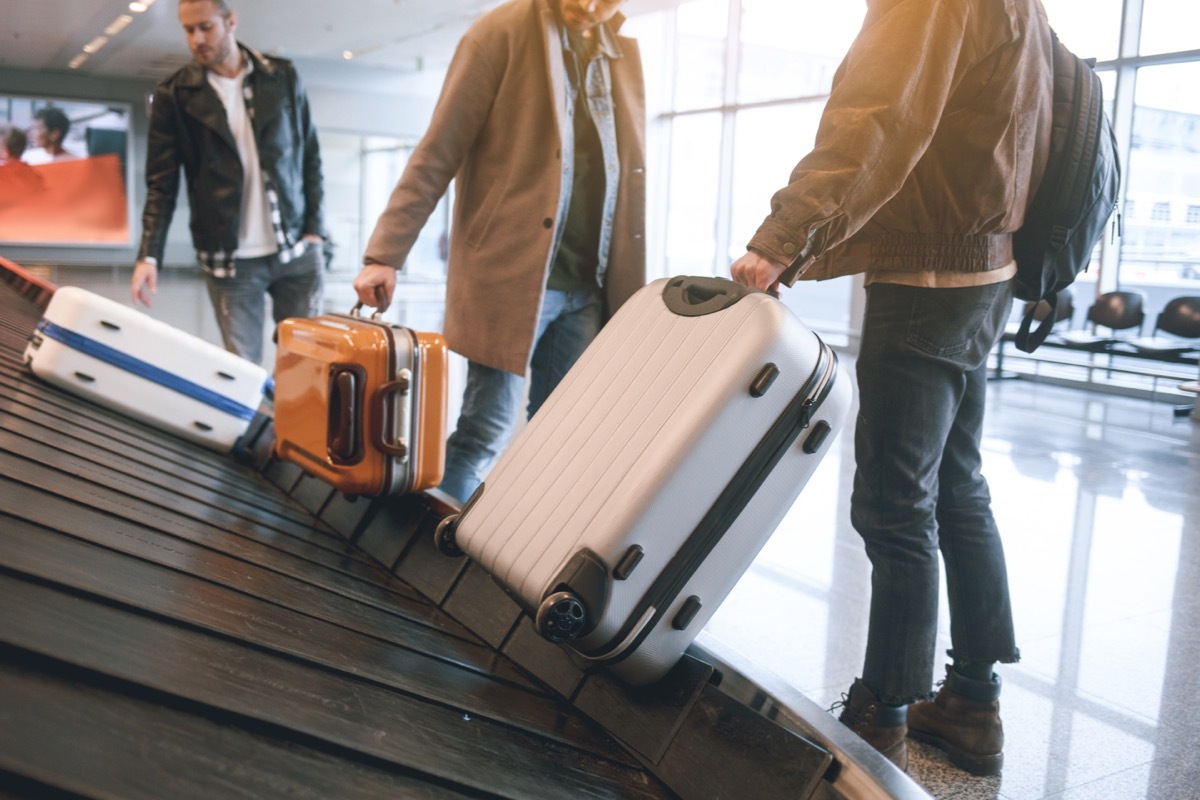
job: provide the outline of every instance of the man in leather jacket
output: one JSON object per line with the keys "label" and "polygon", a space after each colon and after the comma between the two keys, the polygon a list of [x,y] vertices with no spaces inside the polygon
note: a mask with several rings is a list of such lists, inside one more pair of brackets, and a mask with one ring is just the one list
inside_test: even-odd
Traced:
{"label": "man in leather jacket", "polygon": [[262,361],[265,294],[271,294],[274,320],[318,314],[322,290],[323,192],[319,146],[306,95],[293,65],[287,60],[265,56],[235,41],[237,15],[226,0],[180,0],[178,14],[194,60],[157,86],[152,102],[146,170],[147,194],[143,215],[143,233],[132,281],[133,301],[150,305],[179,188],[181,168],[187,179],[191,232],[199,266],[203,268],[225,348],[254,362]]}
{"label": "man in leather jacket", "polygon": [[[864,25],[837,72],[812,151],[794,168],[788,184],[772,198],[771,211],[730,271],[734,280],[766,290],[797,280],[866,273],[867,299],[857,370],[860,409],[855,429],[856,470],[850,514],[873,566],[870,618],[862,677],[851,686],[839,719],[901,767],[907,766],[906,734],[945,749],[953,763],[975,774],[995,774],[1002,766],[1003,732],[999,715],[1000,681],[992,666],[1018,661],[1005,558],[981,465],[980,445],[986,393],[986,358],[1008,319],[1016,270],[1011,244],[1047,162],[1052,97],[1051,34],[1040,0],[868,0]],[[938,632],[939,552],[945,564],[952,664],[935,699],[928,701]]]}

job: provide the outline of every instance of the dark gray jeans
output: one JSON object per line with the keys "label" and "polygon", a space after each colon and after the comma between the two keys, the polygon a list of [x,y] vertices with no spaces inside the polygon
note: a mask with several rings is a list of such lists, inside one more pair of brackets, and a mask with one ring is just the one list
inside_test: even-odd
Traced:
{"label": "dark gray jeans", "polygon": [[964,661],[1013,662],[1017,660],[1004,549],[991,511],[988,485],[981,472],[980,445],[986,394],[986,358],[1006,322],[1012,298],[1012,281],[978,287],[933,289],[876,283],[868,287],[861,350],[857,360],[860,407],[855,439],[857,466],[851,505],[852,522],[864,541],[873,569],[869,632],[862,681],[887,704],[905,704],[929,694],[933,677],[939,594],[939,550],[945,566],[953,655]]}
{"label": "dark gray jeans", "polygon": [[309,243],[300,255],[285,263],[276,255],[236,260],[234,276],[218,278],[206,273],[208,289],[225,348],[229,351],[256,363],[262,363],[265,310],[265,294],[271,294],[274,322],[293,317],[310,317],[319,313],[323,286],[323,256],[320,246]]}

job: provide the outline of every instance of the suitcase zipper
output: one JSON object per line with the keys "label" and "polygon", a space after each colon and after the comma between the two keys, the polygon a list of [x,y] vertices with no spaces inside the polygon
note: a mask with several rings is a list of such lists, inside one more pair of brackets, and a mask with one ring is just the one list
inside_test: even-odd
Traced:
{"label": "suitcase zipper", "polygon": [[611,640],[617,643],[606,650],[580,654],[590,661],[610,665],[630,656],[655,628],[679,594],[745,508],[771,472],[810,422],[813,412],[828,396],[836,379],[837,356],[822,340],[819,358],[812,374],[749,456],[700,522],[680,550],[647,591],[635,611]]}

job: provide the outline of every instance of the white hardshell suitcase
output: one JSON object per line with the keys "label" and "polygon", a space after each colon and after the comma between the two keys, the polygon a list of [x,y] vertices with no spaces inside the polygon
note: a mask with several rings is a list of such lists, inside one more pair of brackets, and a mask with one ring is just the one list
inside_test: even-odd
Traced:
{"label": "white hardshell suitcase", "polygon": [[37,377],[87,399],[221,453],[228,452],[248,426],[269,388],[269,374],[260,366],[128,306],[80,288],[67,286],[56,290],[25,351],[25,361]]}
{"label": "white hardshell suitcase", "polygon": [[483,566],[535,619],[539,633],[636,686],[659,679],[674,665],[782,520],[840,429],[853,393],[833,351],[774,297],[719,278],[659,279],[641,290],[620,309],[504,454],[458,516],[444,520],[437,534],[439,548],[448,553],[464,552]]}

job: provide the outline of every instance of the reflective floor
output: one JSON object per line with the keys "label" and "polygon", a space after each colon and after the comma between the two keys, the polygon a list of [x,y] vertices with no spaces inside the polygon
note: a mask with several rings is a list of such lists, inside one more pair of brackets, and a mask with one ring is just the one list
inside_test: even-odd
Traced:
{"label": "reflective floor", "polygon": [[[1200,421],[1174,415],[1171,402],[1151,402],[1017,380],[992,382],[984,462],[1007,551],[1022,662],[999,668],[1003,683],[1002,710],[1007,738],[1004,773],[996,778],[975,778],[951,767],[937,751],[913,744],[911,775],[936,798],[1180,800],[1200,797]],[[852,436],[844,432],[802,496],[741,583],[708,625],[708,633],[767,667],[825,707],[838,699],[859,673],[864,648],[870,571],[860,541],[848,522],[848,500],[853,467]],[[190,273],[163,280],[153,314],[217,342],[215,327],[202,286]],[[387,317],[427,330],[441,325],[439,287],[409,287]],[[129,270],[58,271],[50,278],[127,301]],[[327,307],[346,312],[353,302],[344,281],[330,283]],[[942,649],[950,645],[943,600]]]}
{"label": "reflective floor", "polygon": [[[1173,416],[1173,406],[1017,381],[993,382],[984,445],[985,467],[1007,551],[1021,662],[998,668],[1004,685],[1001,701],[1007,739],[1004,773],[997,778],[974,778],[952,767],[937,751],[914,744],[910,774],[936,798],[1121,798],[1200,798],[1200,712],[1200,481],[1200,422]],[[845,434],[750,571],[709,625],[710,633],[755,658],[822,705],[831,705],[860,673],[868,613],[869,567],[858,536],[848,524],[848,499],[853,471],[852,436]],[[943,597],[940,652],[949,647],[948,620]]]}

